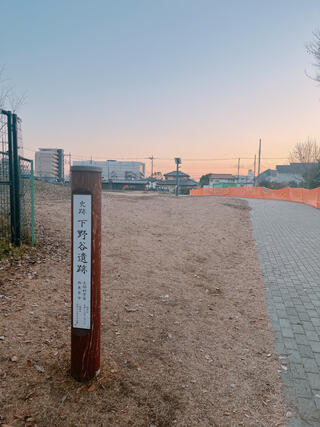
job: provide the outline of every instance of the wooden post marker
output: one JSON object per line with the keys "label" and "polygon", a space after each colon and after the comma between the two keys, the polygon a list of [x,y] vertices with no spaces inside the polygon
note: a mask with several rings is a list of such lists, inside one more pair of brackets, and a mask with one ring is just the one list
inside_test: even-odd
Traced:
{"label": "wooden post marker", "polygon": [[78,380],[88,380],[98,375],[100,371],[100,297],[101,275],[101,168],[89,166],[72,166],[71,170],[72,188],[72,270],[71,283],[72,305],[71,344],[71,375]]}

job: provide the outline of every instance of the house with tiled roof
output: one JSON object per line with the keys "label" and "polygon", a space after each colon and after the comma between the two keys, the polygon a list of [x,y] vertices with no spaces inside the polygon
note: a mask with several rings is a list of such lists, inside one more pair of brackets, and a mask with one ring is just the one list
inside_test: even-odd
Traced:
{"label": "house with tiled roof", "polygon": [[[177,175],[177,171],[174,171],[164,174],[165,179],[157,181],[157,191],[161,191],[174,193],[176,189]],[[179,184],[179,194],[189,194],[190,189],[193,189],[199,186],[198,182],[192,179],[191,179],[189,175],[181,171],[178,172]]]}

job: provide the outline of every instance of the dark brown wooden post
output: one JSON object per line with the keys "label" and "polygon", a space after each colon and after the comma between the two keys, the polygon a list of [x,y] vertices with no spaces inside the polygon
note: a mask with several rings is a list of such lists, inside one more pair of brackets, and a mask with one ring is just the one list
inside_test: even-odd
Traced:
{"label": "dark brown wooden post", "polygon": [[88,380],[98,375],[100,371],[100,297],[101,275],[101,168],[89,166],[71,166],[72,192],[72,271],[71,282],[72,304],[71,343],[71,375],[78,380]]}

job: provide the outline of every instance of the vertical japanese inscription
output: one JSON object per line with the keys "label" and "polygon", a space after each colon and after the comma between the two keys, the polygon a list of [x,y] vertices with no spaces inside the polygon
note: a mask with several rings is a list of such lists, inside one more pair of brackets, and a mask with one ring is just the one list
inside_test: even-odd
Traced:
{"label": "vertical japanese inscription", "polygon": [[90,329],[91,327],[91,240],[91,225],[92,203],[92,195],[73,194],[73,199],[73,328]]}

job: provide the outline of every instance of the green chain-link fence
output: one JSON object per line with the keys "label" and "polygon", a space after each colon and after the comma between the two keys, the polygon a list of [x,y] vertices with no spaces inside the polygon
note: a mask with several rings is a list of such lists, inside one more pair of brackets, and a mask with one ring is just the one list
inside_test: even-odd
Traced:
{"label": "green chain-link fence", "polygon": [[0,110],[0,211],[0,240],[10,242],[17,246],[22,243],[33,244],[35,240],[34,225],[34,190],[33,161],[22,157],[22,144],[21,121],[17,116],[9,111]]}
{"label": "green chain-link fence", "polygon": [[20,157],[20,180],[21,220],[21,241],[25,243],[30,243],[34,244],[35,240],[34,207],[34,178],[33,161],[22,157]]}
{"label": "green chain-link fence", "polygon": [[10,203],[9,170],[9,166],[8,155],[4,152],[1,151],[0,154],[0,238],[7,241],[11,241],[10,220]]}

